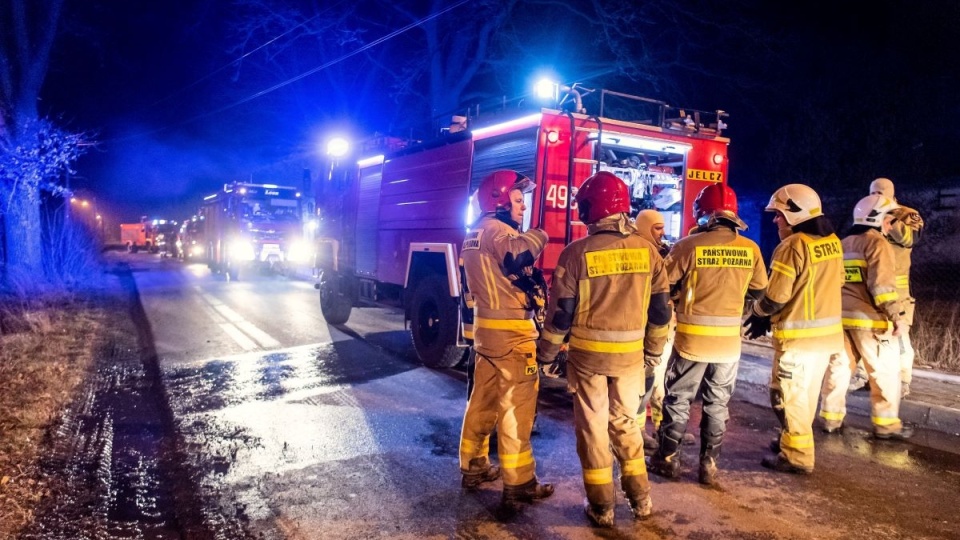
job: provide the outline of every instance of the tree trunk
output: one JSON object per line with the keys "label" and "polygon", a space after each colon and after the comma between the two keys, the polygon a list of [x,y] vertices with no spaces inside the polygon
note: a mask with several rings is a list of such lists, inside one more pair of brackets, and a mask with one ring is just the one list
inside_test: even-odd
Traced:
{"label": "tree trunk", "polygon": [[6,226],[7,254],[7,268],[10,273],[25,276],[32,276],[34,281],[38,281],[42,274],[42,248],[39,192],[37,187],[24,183],[18,187],[18,192],[10,204],[4,220]]}

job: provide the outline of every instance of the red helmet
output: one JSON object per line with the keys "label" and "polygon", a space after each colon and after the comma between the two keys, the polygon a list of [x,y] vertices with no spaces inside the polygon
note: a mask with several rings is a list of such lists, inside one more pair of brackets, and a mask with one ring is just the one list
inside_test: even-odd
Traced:
{"label": "red helmet", "polygon": [[594,223],[605,217],[620,213],[628,213],[630,209],[630,198],[628,188],[622,180],[608,171],[600,171],[587,179],[580,187],[575,197],[577,203],[580,220],[584,223],[589,224]]}
{"label": "red helmet", "polygon": [[532,192],[535,186],[534,182],[525,176],[513,170],[498,170],[485,177],[478,189],[476,196],[481,211],[485,213],[494,212],[499,208],[506,208],[510,206],[510,192],[517,189],[524,193]]}
{"label": "red helmet", "polygon": [[699,225],[705,225],[707,220],[711,217],[726,218],[738,223],[742,223],[737,215],[738,207],[736,194],[728,185],[717,183],[705,187],[699,194],[693,204],[694,213]]}

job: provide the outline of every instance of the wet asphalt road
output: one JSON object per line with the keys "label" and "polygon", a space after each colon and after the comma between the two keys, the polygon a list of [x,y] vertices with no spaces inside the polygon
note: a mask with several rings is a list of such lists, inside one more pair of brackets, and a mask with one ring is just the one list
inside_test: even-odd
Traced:
{"label": "wet asphalt road", "polygon": [[[817,434],[818,462],[814,476],[802,477],[770,473],[758,464],[777,428],[771,412],[742,402],[735,403],[720,465],[724,472],[722,490],[705,489],[696,483],[696,449],[688,447],[684,476],[674,483],[653,477],[654,515],[646,522],[634,523],[623,500],[617,509],[617,529],[602,531],[590,528],[581,511],[583,495],[570,418],[571,403],[560,382],[544,382],[534,443],[540,478],[557,484],[557,494],[507,523],[496,520],[499,482],[471,495],[460,491],[456,446],[466,390],[463,370],[428,370],[417,365],[398,309],[358,308],[345,328],[330,327],[323,321],[312,283],[273,276],[246,276],[242,282],[226,282],[203,267],[143,255],[130,259],[155,351],[175,452],[167,453],[164,469],[152,477],[183,487],[158,498],[154,516],[163,526],[97,536],[164,538],[179,524],[181,536],[203,538],[662,538],[960,538],[960,455],[903,443],[873,441],[864,430],[849,429],[839,438]],[[175,519],[166,505],[179,509]],[[696,434],[696,416],[689,427]]]}

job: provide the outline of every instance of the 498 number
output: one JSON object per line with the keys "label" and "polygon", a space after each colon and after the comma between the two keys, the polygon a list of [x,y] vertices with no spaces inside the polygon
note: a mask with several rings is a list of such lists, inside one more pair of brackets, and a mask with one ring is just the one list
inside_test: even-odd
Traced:
{"label": "498 number", "polygon": [[548,208],[562,209],[566,209],[569,205],[571,209],[576,209],[577,207],[576,201],[571,198],[568,192],[568,189],[566,185],[550,184],[547,190],[546,197],[546,201]]}

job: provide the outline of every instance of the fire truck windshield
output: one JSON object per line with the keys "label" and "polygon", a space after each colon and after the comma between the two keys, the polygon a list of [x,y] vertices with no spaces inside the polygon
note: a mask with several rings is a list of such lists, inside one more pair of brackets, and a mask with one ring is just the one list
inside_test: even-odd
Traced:
{"label": "fire truck windshield", "polygon": [[266,198],[264,199],[244,199],[241,204],[241,213],[244,219],[254,222],[296,222],[300,220],[299,204],[299,200],[293,199]]}

